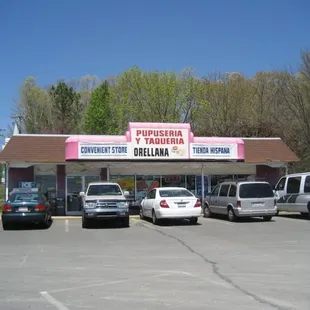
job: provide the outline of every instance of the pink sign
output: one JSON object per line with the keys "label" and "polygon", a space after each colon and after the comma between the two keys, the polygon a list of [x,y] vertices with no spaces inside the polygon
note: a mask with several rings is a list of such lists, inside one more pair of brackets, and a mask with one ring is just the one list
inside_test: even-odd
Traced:
{"label": "pink sign", "polygon": [[95,136],[81,135],[69,137],[66,141],[66,160],[135,160],[187,160],[191,159],[198,160],[244,160],[244,143],[242,139],[238,138],[204,137],[194,137],[189,124],[163,123],[129,123],[128,129],[124,135],[120,136],[113,136],[109,135]]}

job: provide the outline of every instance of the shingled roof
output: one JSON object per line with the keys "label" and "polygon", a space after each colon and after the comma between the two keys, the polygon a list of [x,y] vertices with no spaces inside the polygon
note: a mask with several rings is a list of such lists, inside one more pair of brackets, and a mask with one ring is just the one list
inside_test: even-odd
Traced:
{"label": "shingled roof", "polygon": [[[62,135],[14,135],[9,141],[3,150],[0,154],[0,162],[23,163],[23,162],[40,163],[65,163],[65,141],[70,136]],[[295,162],[300,160],[280,138],[241,138],[244,140],[245,148],[245,162],[250,163],[281,162]]]}
{"label": "shingled roof", "polygon": [[56,135],[14,135],[9,141],[0,154],[0,161],[4,162],[3,161],[19,163],[25,162],[42,163],[65,163],[65,141],[70,136]]}

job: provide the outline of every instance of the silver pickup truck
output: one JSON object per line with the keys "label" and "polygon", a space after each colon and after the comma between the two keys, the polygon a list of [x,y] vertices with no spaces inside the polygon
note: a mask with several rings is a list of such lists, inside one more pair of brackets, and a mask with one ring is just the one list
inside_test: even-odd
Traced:
{"label": "silver pickup truck", "polygon": [[83,204],[82,215],[82,228],[89,228],[90,224],[95,220],[114,219],[121,219],[124,227],[129,227],[129,208],[128,203],[125,198],[129,196],[129,193],[125,191],[123,192],[119,184],[115,183],[101,182],[95,183],[89,183],[86,193],[80,192]]}

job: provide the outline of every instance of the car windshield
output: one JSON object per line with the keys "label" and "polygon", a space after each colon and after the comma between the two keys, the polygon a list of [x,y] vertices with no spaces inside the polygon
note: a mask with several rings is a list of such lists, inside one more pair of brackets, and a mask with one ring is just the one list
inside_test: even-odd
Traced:
{"label": "car windshield", "polygon": [[270,185],[269,184],[259,183],[252,183],[248,184],[244,184],[240,185],[239,194],[240,198],[265,198],[271,197],[275,196]]}
{"label": "car windshield", "polygon": [[117,185],[106,185],[108,184],[101,185],[97,184],[99,185],[90,185],[88,191],[87,195],[90,196],[98,196],[115,195],[122,195],[122,192],[119,186]]}
{"label": "car windshield", "polygon": [[32,201],[37,202],[39,199],[39,194],[37,193],[14,193],[10,195],[9,200],[11,202],[15,202]]}
{"label": "car windshield", "polygon": [[160,197],[191,197],[195,196],[189,191],[184,189],[166,189],[162,190],[159,190],[159,193]]}

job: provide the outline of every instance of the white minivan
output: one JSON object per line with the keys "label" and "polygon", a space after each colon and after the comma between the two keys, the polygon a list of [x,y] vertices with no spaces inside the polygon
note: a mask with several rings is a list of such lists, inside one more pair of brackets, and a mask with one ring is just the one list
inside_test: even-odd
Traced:
{"label": "white minivan", "polygon": [[277,203],[278,211],[297,212],[301,213],[304,216],[309,216],[310,212],[310,172],[303,172],[305,173],[289,174],[284,176],[280,179],[275,187],[275,195],[277,199]]}
{"label": "white minivan", "polygon": [[211,217],[215,214],[222,214],[228,216],[229,221],[235,221],[241,217],[262,217],[266,221],[270,221],[277,212],[276,201],[272,188],[268,182],[258,181],[231,181],[221,183],[216,186],[211,193],[206,196],[203,211],[205,217]]}

